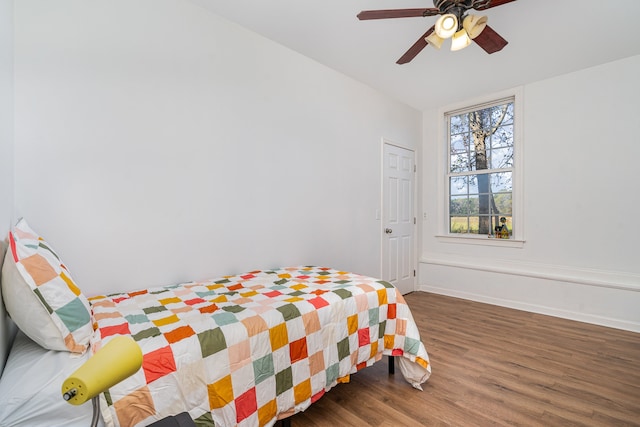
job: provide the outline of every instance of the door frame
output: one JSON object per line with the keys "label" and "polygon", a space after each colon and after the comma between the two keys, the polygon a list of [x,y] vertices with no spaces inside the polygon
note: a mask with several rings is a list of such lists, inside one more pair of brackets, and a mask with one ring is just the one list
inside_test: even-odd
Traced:
{"label": "door frame", "polygon": [[414,272],[413,279],[413,291],[417,291],[418,246],[419,226],[420,222],[417,215],[418,209],[417,203],[418,185],[418,181],[417,150],[413,148],[394,142],[382,136],[380,148],[381,163],[380,192],[380,236],[381,241],[380,254],[380,278],[383,280],[389,280],[385,275],[385,260],[383,260],[385,240],[385,205],[384,201],[385,175],[385,146],[387,145],[413,152],[414,168],[414,176],[412,196],[412,213],[415,221],[412,230],[412,237],[413,253],[411,265]]}

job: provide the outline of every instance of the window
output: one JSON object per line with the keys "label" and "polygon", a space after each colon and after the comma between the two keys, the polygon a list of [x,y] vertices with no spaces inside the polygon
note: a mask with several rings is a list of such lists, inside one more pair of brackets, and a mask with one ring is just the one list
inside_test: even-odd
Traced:
{"label": "window", "polygon": [[448,166],[446,176],[446,184],[448,188],[447,219],[449,236],[472,237],[482,236],[513,239],[522,235],[514,218],[514,208],[519,203],[514,203],[517,187],[514,191],[514,179],[517,165],[515,154],[516,148],[516,111],[515,96],[493,102],[445,113],[447,140]]}

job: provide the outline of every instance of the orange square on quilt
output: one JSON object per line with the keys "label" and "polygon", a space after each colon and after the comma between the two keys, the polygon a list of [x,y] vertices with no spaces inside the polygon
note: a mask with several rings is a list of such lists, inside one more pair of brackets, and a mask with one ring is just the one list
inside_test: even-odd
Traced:
{"label": "orange square on quilt", "polygon": [[172,344],[189,337],[195,334],[194,330],[189,326],[183,326],[169,332],[164,333],[165,337],[170,344]]}
{"label": "orange square on quilt", "polygon": [[120,425],[134,425],[144,420],[150,416],[154,415],[156,411],[152,397],[147,386],[144,387],[137,390],[117,401],[113,404]]}
{"label": "orange square on quilt", "polygon": [[36,286],[46,283],[58,276],[57,272],[53,268],[45,258],[38,254],[34,254],[19,261],[24,267],[33,280]]}
{"label": "orange square on quilt", "polygon": [[294,341],[289,344],[290,355],[290,359],[292,364],[296,362],[308,358],[307,343],[306,337],[301,338],[301,339]]}

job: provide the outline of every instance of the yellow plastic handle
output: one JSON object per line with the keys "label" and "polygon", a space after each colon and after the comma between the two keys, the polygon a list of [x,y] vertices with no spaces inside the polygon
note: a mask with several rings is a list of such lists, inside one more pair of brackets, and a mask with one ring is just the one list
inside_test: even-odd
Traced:
{"label": "yellow plastic handle", "polygon": [[112,339],[94,355],[63,382],[61,392],[64,399],[70,404],[79,405],[87,401],[137,372],[141,368],[143,355],[139,345],[129,336],[119,336]]}

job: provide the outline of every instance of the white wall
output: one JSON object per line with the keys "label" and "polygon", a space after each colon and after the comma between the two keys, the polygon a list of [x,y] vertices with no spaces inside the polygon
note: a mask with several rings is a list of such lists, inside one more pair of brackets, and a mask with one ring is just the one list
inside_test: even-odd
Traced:
{"label": "white wall", "polygon": [[107,2],[23,0],[15,3],[16,143],[16,210],[59,251],[85,293],[91,295],[235,273],[251,269],[303,264],[327,265],[377,276],[380,269],[380,222],[374,218],[380,206],[381,137],[415,148],[422,142],[421,113],[392,100],[359,83],[209,13],[189,2],[174,0],[116,0]]}
{"label": "white wall", "polygon": [[[13,0],[0,0],[0,237],[0,248],[5,248],[4,242],[13,221],[13,188],[14,184],[13,179],[14,111],[13,98],[14,87],[13,70]],[[4,304],[0,303],[0,373],[4,365],[7,355],[7,344],[10,339],[13,330],[7,320]],[[2,257],[0,257],[0,269],[2,265]],[[4,252],[0,250],[0,256]]]}
{"label": "white wall", "polygon": [[[464,245],[439,242],[436,238],[438,223],[426,220],[423,225],[420,277],[421,289],[626,329],[640,331],[640,272],[637,219],[640,203],[637,175],[640,147],[638,133],[640,55],[555,78],[526,85],[524,89],[524,247],[520,249]],[[440,119],[436,111],[428,111],[424,114],[423,197],[427,218],[437,218],[437,157],[429,154],[435,152],[440,140],[436,130]]]}

